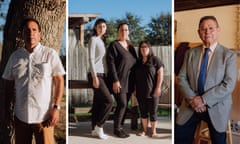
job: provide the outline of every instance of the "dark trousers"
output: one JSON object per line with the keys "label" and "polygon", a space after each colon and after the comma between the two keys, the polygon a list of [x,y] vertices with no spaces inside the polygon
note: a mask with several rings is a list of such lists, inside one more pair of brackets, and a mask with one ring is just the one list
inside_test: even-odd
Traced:
{"label": "dark trousers", "polygon": [[37,124],[31,124],[25,123],[21,121],[17,118],[15,116],[15,121],[14,119],[15,125],[15,143],[18,144],[32,144],[33,136],[34,135],[36,143],[37,144],[55,144],[54,135],[54,127],[45,127],[44,124],[41,123]]}
{"label": "dark trousers", "polygon": [[126,107],[123,118],[122,119],[121,124],[123,127],[126,117],[128,109],[129,111],[128,107],[128,103],[131,97],[132,93],[127,93],[127,98]]}
{"label": "dark trousers", "polygon": [[141,118],[146,118],[150,117],[150,121],[152,121],[152,122],[157,120],[157,112],[159,100],[159,97],[147,98],[139,98],[138,96],[137,100],[138,98],[139,107],[141,115]]}
{"label": "dark trousers", "polygon": [[183,125],[180,125],[176,124],[175,129],[175,139],[174,137],[175,144],[193,144],[194,136],[195,131],[198,124],[201,120],[203,120],[208,123],[208,127],[210,132],[210,136],[211,138],[212,144],[226,144],[226,132],[217,132],[215,128],[213,126],[209,117],[209,116],[208,112],[200,113],[198,113],[194,112],[194,113],[190,119]]}
{"label": "dark trousers", "polygon": [[119,94],[114,94],[115,99],[117,104],[114,114],[114,129],[120,129],[122,126],[124,122],[124,118],[126,113],[126,109],[128,104],[128,99],[129,101],[128,95],[125,93],[121,93]]}
{"label": "dark trousers", "polygon": [[92,109],[92,129],[94,129],[95,125],[102,127],[105,122],[108,119],[109,115],[110,111],[111,113],[113,102],[113,98],[111,95],[107,86],[107,78],[104,76],[98,76],[99,82],[99,88],[94,88],[94,95]]}

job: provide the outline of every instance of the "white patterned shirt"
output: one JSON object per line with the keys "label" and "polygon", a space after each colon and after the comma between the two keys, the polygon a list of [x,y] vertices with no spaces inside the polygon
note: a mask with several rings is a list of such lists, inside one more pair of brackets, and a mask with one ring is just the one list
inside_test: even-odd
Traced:
{"label": "white patterned shirt", "polygon": [[16,98],[14,108],[15,115],[22,121],[30,124],[33,123],[38,123],[42,122],[48,118],[49,110],[51,108],[52,92],[52,86],[53,76],[62,75],[66,74],[59,57],[58,53],[54,49],[43,46],[39,43],[34,49],[32,53],[30,53],[24,48],[20,48],[15,51],[10,57],[7,64],[4,72],[2,78],[9,80],[15,80]]}

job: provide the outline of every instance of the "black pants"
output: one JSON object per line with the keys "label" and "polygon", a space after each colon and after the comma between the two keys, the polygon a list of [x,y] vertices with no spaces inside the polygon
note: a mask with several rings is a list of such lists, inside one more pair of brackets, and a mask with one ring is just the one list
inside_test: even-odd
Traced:
{"label": "black pants", "polygon": [[208,123],[208,127],[210,132],[210,136],[211,138],[212,144],[226,144],[226,132],[217,132],[213,126],[209,117],[209,116],[208,112],[200,113],[198,113],[194,112],[194,113],[190,119],[183,125],[177,125],[176,123],[175,130],[175,140],[174,138],[175,144],[192,144],[193,142],[195,131],[198,124],[202,119]]}
{"label": "black pants", "polygon": [[29,124],[24,122],[20,120],[15,116],[14,122],[15,124],[15,144],[32,144],[33,134],[36,142],[36,144],[55,144],[54,133],[54,127],[48,126],[50,127],[45,126],[45,124],[43,123]]}
{"label": "black pants", "polygon": [[94,95],[92,109],[92,129],[94,129],[95,125],[102,127],[105,122],[108,118],[109,116],[110,111],[111,113],[113,103],[113,99],[110,92],[109,91],[108,86],[107,88],[108,81],[107,77],[103,75],[98,75],[99,83],[99,88],[94,88]]}
{"label": "black pants", "polygon": [[119,94],[114,94],[115,99],[117,104],[114,114],[114,129],[120,129],[124,123],[126,113],[127,105],[128,107],[128,102],[130,98],[130,94],[125,93],[121,93]]}
{"label": "black pants", "polygon": [[[150,121],[153,122],[157,120],[157,112],[159,100],[159,97],[147,98],[138,98],[140,97],[137,98],[138,100],[141,116],[141,118],[146,118],[150,117]],[[149,113],[149,117],[148,115]]]}

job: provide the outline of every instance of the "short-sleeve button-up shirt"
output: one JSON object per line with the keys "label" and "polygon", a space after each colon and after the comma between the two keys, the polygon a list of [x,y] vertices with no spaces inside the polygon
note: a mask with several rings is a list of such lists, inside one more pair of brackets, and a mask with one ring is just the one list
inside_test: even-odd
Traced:
{"label": "short-sleeve button-up shirt", "polygon": [[15,80],[16,98],[14,108],[15,115],[22,121],[28,123],[38,123],[42,122],[48,118],[49,110],[51,106],[52,94],[52,80],[53,76],[62,75],[66,74],[59,57],[58,53],[54,49],[43,46],[39,43],[34,49],[32,53],[30,53],[24,48],[20,48],[11,55],[7,64],[4,72],[2,76],[4,79],[11,80]]}

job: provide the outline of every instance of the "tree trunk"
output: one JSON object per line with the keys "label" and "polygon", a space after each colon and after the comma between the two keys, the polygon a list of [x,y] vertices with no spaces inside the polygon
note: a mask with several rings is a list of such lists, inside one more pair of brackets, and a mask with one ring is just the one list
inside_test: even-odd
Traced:
{"label": "tree trunk", "polygon": [[[20,35],[21,37],[20,27],[23,19],[27,17],[31,17],[37,19],[41,25],[42,31],[42,37],[41,44],[51,47],[59,51],[62,43],[62,37],[66,16],[66,0],[11,0],[4,29],[3,45],[2,56],[2,60],[0,66],[0,77],[2,76],[4,69],[9,57],[14,50],[21,46],[21,42]],[[12,83],[7,82],[0,78],[0,144],[8,144],[13,143],[13,125],[8,125],[13,118],[12,111],[13,111],[12,107],[14,95],[14,88]],[[5,89],[10,89],[11,93],[7,93]],[[9,105],[8,102],[10,101],[12,102]],[[11,116],[9,121],[8,116]]]}

